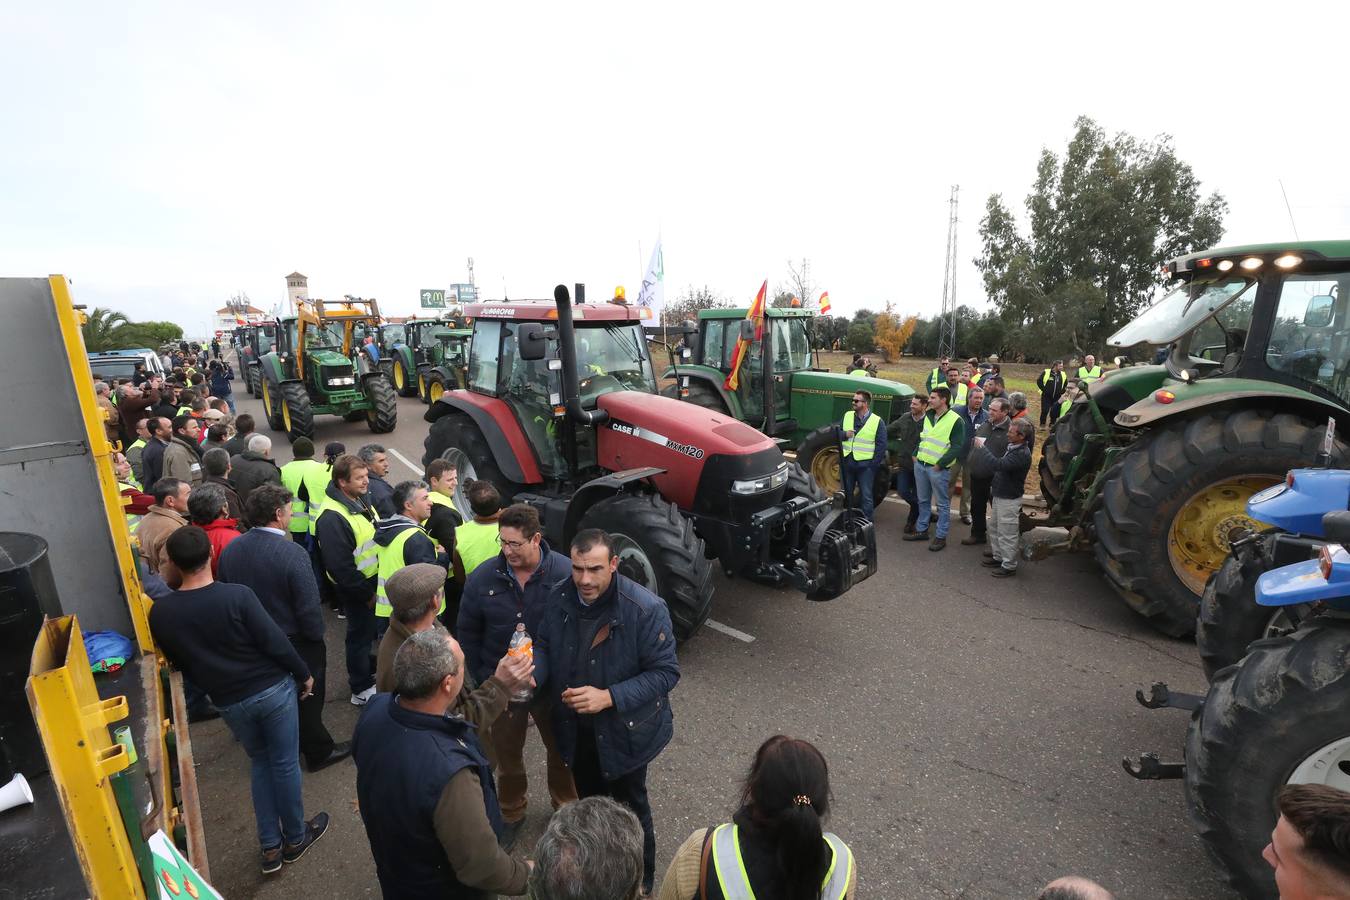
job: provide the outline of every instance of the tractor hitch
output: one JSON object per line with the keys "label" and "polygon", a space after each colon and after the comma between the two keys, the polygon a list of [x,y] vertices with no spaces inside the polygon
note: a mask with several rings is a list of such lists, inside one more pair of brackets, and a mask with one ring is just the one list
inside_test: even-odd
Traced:
{"label": "tractor hitch", "polygon": [[1134,778],[1142,780],[1161,780],[1176,779],[1184,777],[1185,763],[1163,763],[1158,754],[1152,751],[1143,753],[1136,757],[1124,757],[1121,762],[1125,771]]}
{"label": "tractor hitch", "polygon": [[1205,698],[1200,695],[1177,692],[1171,692],[1166,682],[1156,682],[1151,685],[1149,695],[1145,695],[1142,689],[1137,689],[1135,695],[1137,702],[1146,708],[1151,709],[1171,708],[1192,711],[1200,708],[1204,703]]}
{"label": "tractor hitch", "polygon": [[[813,600],[831,600],[877,572],[877,553],[874,526],[854,511],[844,507],[841,493],[830,497],[812,501],[803,497],[793,497],[782,503],[754,514],[744,538],[746,551],[752,552],[759,547],[764,555],[749,574],[758,580],[778,586],[790,584]],[[824,507],[830,507],[806,538],[804,552],[800,532],[793,541],[795,548],[783,559],[770,559],[767,555],[772,530],[796,527],[800,531],[797,520]]]}

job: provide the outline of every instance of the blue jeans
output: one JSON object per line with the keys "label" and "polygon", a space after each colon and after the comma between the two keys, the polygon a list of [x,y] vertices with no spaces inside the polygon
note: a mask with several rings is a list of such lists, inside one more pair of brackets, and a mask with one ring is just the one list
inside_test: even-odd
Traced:
{"label": "blue jeans", "polygon": [[927,533],[931,514],[931,502],[936,501],[938,512],[935,537],[945,539],[948,533],[950,520],[949,470],[916,462],[914,472],[916,483],[919,514],[916,524],[916,530],[920,533]]}
{"label": "blue jeans", "polygon": [[909,505],[909,511],[906,523],[907,527],[914,528],[918,515],[918,506],[917,485],[913,471],[902,468],[897,471],[896,480],[896,488],[898,495]]}
{"label": "blue jeans", "polygon": [[266,850],[301,841],[306,836],[299,759],[298,691],[294,680],[288,676],[271,687],[231,705],[219,707],[220,715],[251,760],[251,790],[260,847]]}
{"label": "blue jeans", "polygon": [[877,467],[869,462],[863,463],[845,461],[841,467],[842,484],[846,497],[851,499],[855,485],[859,489],[861,496],[860,508],[863,516],[869,521],[873,521],[874,506],[873,491]]}

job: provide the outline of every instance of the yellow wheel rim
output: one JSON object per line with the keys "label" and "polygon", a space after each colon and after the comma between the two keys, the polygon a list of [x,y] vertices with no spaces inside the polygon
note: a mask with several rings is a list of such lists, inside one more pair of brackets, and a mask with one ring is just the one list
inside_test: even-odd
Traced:
{"label": "yellow wheel rim", "polygon": [[292,422],[288,404],[283,403],[281,409],[282,416],[285,429],[288,433],[292,430]]}
{"label": "yellow wheel rim", "polygon": [[269,386],[267,381],[263,379],[262,388],[262,398],[264,405],[266,415],[270,417],[273,413],[271,403]]}
{"label": "yellow wheel rim", "polygon": [[418,375],[418,391],[420,396],[427,396],[427,386],[425,377],[422,375]]}
{"label": "yellow wheel rim", "polygon": [[836,447],[828,447],[821,450],[811,459],[811,476],[818,486],[828,495],[832,495],[842,489],[840,470],[839,452]]}
{"label": "yellow wheel rim", "polygon": [[394,368],[394,383],[397,389],[403,390],[406,384],[405,374],[402,365],[395,363]]}
{"label": "yellow wheel rim", "polygon": [[430,385],[429,392],[429,396],[432,403],[437,402],[443,396],[444,388],[442,384],[438,382],[434,382]]}
{"label": "yellow wheel rim", "polygon": [[1246,515],[1246,502],[1255,493],[1278,482],[1280,478],[1274,475],[1246,475],[1214,483],[1193,495],[1181,508],[1174,519],[1168,535],[1168,554],[1174,573],[1196,595],[1202,594],[1208,577],[1218,569],[1229,554],[1232,542],[1244,531],[1260,529],[1260,523]]}

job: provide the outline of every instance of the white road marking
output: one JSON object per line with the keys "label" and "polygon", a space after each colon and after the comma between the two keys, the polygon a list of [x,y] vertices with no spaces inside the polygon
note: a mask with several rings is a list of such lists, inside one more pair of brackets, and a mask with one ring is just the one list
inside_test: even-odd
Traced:
{"label": "white road marking", "polygon": [[750,643],[756,640],[754,636],[709,618],[704,622],[708,627],[725,634],[731,637],[746,643]]}
{"label": "white road marking", "polygon": [[398,451],[391,447],[387,447],[388,453],[404,464],[415,473],[420,479],[424,474],[424,469],[414,464]]}

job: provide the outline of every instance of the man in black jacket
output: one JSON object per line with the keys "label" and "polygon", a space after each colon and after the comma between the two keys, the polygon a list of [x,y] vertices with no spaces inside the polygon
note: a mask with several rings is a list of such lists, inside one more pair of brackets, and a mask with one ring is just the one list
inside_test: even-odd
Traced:
{"label": "man in black jacket", "polygon": [[369,476],[369,485],[367,501],[375,510],[379,518],[385,518],[395,515],[397,511],[393,502],[393,487],[385,479],[389,471],[389,463],[386,448],[378,444],[372,443],[359,448],[358,455],[368,468]]}
{"label": "man in black jacket", "polygon": [[215,583],[210,572],[211,542],[203,529],[187,525],[171,535],[166,546],[169,557],[182,576],[180,587],[150,607],[149,625],[155,641],[185,677],[204,689],[251,760],[251,787],[264,874],[279,871],[284,863],[296,862],[327,829],[329,816],[321,812],[307,822],[304,818],[298,751],[297,695],[309,696],[315,682],[307,666],[247,586]]}
{"label": "man in black jacket", "polygon": [[1047,423],[1047,417],[1051,428],[1055,425],[1062,396],[1066,386],[1066,374],[1063,370],[1063,360],[1055,360],[1050,367],[1046,369],[1038,376],[1036,383],[1041,393],[1041,407],[1039,423],[1043,428]]}
{"label": "man in black jacket", "polygon": [[254,435],[255,421],[249,413],[241,413],[234,419],[235,435],[225,442],[223,449],[227,450],[231,457],[244,453],[248,448],[248,441]]}
{"label": "man in black jacket", "polygon": [[[985,464],[984,456],[972,454],[969,460],[971,479],[971,534],[960,542],[964,545],[973,545],[985,543],[987,539],[987,512],[990,501],[993,473]],[[989,418],[976,430],[975,437],[984,439],[984,447],[994,456],[1001,456],[1006,447],[1010,416],[1010,404],[1006,397],[998,397],[986,401]],[[986,557],[991,556],[993,552],[986,550]]]}
{"label": "man in black jacket", "polygon": [[154,484],[163,476],[163,455],[172,435],[170,419],[153,416],[146,420],[147,426],[150,436],[142,453],[141,460],[143,478],[142,483],[144,491],[152,491]]}
{"label": "man in black jacket", "polygon": [[910,398],[909,411],[887,425],[888,438],[898,439],[899,445],[897,451],[897,492],[908,505],[909,509],[903,534],[914,534],[919,511],[914,471],[914,455],[917,449],[921,430],[923,426],[927,407],[926,398],[917,394]]}
{"label": "man in black jacket", "polygon": [[271,439],[265,435],[255,434],[249,439],[248,449],[238,456],[231,457],[231,481],[241,501],[246,504],[250,492],[259,485],[266,483],[281,484],[280,471],[270,456],[272,445]]}
{"label": "man in black jacket", "polygon": [[299,702],[299,746],[312,773],[350,756],[350,743],[336,743],[322,721],[326,681],[325,626],[315,577],[307,550],[290,540],[288,532],[294,496],[283,485],[263,484],[250,493],[247,513],[259,525],[230,543],[221,554],[218,566],[219,581],[249,586],[305,662],[315,682],[311,695]]}
{"label": "man in black jacket", "polygon": [[989,534],[993,556],[983,564],[994,569],[991,574],[998,578],[1014,576],[1018,567],[1021,501],[1025,480],[1031,464],[1031,446],[1036,429],[1026,418],[1011,421],[1008,429],[1006,450],[996,457],[988,450],[986,442],[977,439],[982,465],[992,472],[992,498],[993,514]]}
{"label": "man in black jacket", "polygon": [[344,455],[335,460],[332,476],[316,522],[315,535],[324,569],[347,616],[346,662],[353,705],[363,706],[375,693],[373,646],[376,635],[375,606],[378,565],[378,546],[375,541],[375,514],[364,498],[368,489],[368,467],[358,456]]}

